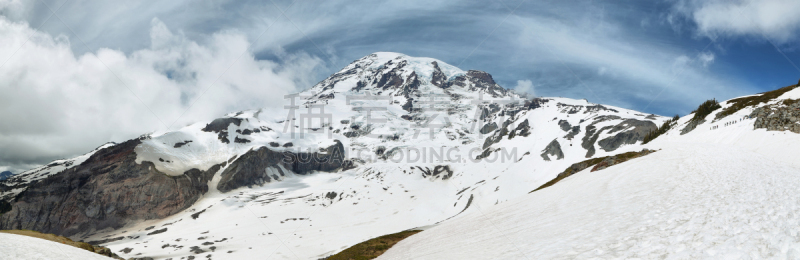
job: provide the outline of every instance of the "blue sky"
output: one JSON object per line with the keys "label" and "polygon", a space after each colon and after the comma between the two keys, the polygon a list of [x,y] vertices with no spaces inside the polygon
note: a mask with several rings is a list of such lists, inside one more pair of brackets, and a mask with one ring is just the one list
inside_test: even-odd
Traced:
{"label": "blue sky", "polygon": [[[263,93],[285,94],[307,88],[351,62],[372,52],[387,51],[436,58],[464,69],[489,71],[502,86],[528,91],[537,96],[564,96],[664,115],[687,114],[707,98],[725,99],[760,92],[796,83],[800,76],[800,54],[797,45],[800,20],[792,11],[800,8],[798,1],[780,0],[697,1],[687,0],[642,1],[539,1],[535,0],[447,1],[434,0],[381,2],[373,1],[191,1],[185,0],[137,2],[46,0],[38,1],[0,0],[1,37],[15,40],[0,44],[0,77],[3,107],[0,117],[7,127],[0,127],[0,150],[16,152],[0,152],[0,168],[19,169],[87,151],[107,141],[121,141],[146,132],[168,129],[194,121],[213,118],[230,111],[253,108],[281,102]],[[72,97],[49,88],[53,85],[63,85],[85,94]],[[99,111],[126,121],[93,115]],[[27,117],[13,111],[31,111]],[[35,73],[56,75],[34,78]]]}

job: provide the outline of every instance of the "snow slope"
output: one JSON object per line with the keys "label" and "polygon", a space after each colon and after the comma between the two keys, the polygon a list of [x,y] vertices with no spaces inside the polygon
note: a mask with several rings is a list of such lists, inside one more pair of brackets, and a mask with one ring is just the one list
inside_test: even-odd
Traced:
{"label": "snow slope", "polygon": [[[378,259],[651,259],[656,258],[679,259],[800,259],[800,198],[796,191],[800,183],[800,162],[797,158],[800,136],[789,131],[768,131],[754,128],[754,119],[747,117],[756,107],[749,107],[717,121],[713,120],[722,109],[715,110],[694,130],[681,136],[680,131],[692,117],[692,113],[680,119],[676,127],[644,146],[658,152],[595,172],[586,169],[559,182],[552,186],[501,204],[493,205],[479,202],[466,214],[405,239]],[[800,96],[800,88],[788,92],[777,99],[758,106],[778,104],[784,99]],[[727,100],[721,103],[723,109],[731,105]]]}
{"label": "snow slope", "polygon": [[[761,259],[765,258],[800,259],[800,198],[795,191],[800,184],[800,168],[790,163],[757,153],[752,148],[719,143],[686,143],[666,145],[656,153],[596,172],[582,171],[553,186],[496,206],[477,204],[474,211],[408,238],[386,252],[380,259],[584,259],[592,258],[639,259],[667,258],[672,259]],[[793,146],[786,145],[775,148],[787,152]]]}
{"label": "snow slope", "polygon": [[47,260],[60,259],[103,260],[114,259],[91,252],[86,250],[55,242],[32,237],[5,233],[0,233],[0,260]]}

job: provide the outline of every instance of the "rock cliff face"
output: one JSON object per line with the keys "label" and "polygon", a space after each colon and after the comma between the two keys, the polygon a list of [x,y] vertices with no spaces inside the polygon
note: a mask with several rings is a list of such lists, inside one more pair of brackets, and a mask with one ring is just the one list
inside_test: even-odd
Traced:
{"label": "rock cliff face", "polygon": [[551,159],[547,156],[556,156],[556,160],[560,160],[564,158],[564,155],[561,149],[561,147],[557,139],[554,139],[542,152],[541,157],[546,161],[550,161]]}
{"label": "rock cliff face", "polygon": [[208,190],[207,182],[219,166],[212,167],[208,171],[190,170],[181,176],[171,177],[157,171],[151,162],[135,163],[136,155],[133,149],[141,142],[138,138],[121,144],[100,150],[80,165],[42,180],[30,184],[26,190],[18,195],[12,203],[12,210],[0,216],[0,229],[27,229],[67,236],[73,236],[107,228],[119,228],[133,220],[161,218],[174,214],[189,207],[204,193]]}
{"label": "rock cliff face", "polygon": [[305,153],[277,152],[264,147],[252,150],[244,154],[231,163],[232,164],[221,173],[221,179],[217,187],[222,192],[227,192],[240,187],[260,185],[273,181],[279,181],[286,175],[288,170],[298,174],[304,174],[314,171],[324,171],[328,172],[352,166],[350,162],[345,160],[344,155],[344,147],[338,140],[335,144],[323,150],[323,153]]}
{"label": "rock cliff face", "polygon": [[[227,162],[215,165],[204,171],[192,169],[179,176],[170,176],[156,170],[152,162],[145,161],[140,164],[135,163],[136,155],[134,148],[141,143],[141,139],[133,139],[121,144],[100,150],[80,165],[31,184],[11,202],[11,210],[0,216],[0,229],[27,229],[67,236],[77,236],[108,228],[116,229],[134,221],[162,218],[175,214],[189,207],[208,191],[208,182]],[[246,186],[260,185],[271,180],[280,180],[277,174],[285,175],[284,169],[303,174],[313,171],[332,171],[351,164],[345,162],[343,145],[338,142],[318,153],[302,153],[278,152],[262,147],[240,156],[223,173],[218,188],[224,192]],[[275,166],[273,171],[265,170]]]}
{"label": "rock cliff face", "polygon": [[[597,129],[596,124],[610,120],[621,119],[617,116],[602,116],[596,118],[594,122],[586,127],[586,134],[582,140],[582,145],[587,151],[586,157],[589,158],[593,156],[596,151],[593,144],[597,143],[604,151],[613,151],[625,144],[633,144],[639,141],[643,141],[645,136],[650,132],[658,129],[657,125],[651,121],[647,121],[634,119],[626,119],[622,122],[613,126],[607,126]],[[598,141],[600,134],[607,131],[609,135],[616,132],[619,132],[613,136],[611,136]]]}

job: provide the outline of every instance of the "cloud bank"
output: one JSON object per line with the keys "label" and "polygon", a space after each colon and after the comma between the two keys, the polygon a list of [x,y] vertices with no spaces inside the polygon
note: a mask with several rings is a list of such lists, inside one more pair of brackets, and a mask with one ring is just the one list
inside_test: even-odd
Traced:
{"label": "cloud bank", "polygon": [[795,10],[800,10],[800,1],[790,0],[740,0],[734,1],[714,0],[678,1],[674,8],[677,14],[687,17],[696,25],[698,34],[713,38],[721,36],[726,37],[746,36],[765,37],[781,44],[796,40],[800,29],[800,17]]}
{"label": "cloud bank", "polygon": [[9,167],[18,170],[48,161],[85,152],[108,141],[123,141],[148,132],[178,128],[192,122],[214,118],[233,111],[281,105],[285,96],[313,83],[306,77],[322,64],[321,59],[301,53],[284,55],[282,64],[264,60],[256,60],[246,37],[238,33],[227,31],[213,34],[205,44],[199,44],[171,31],[158,19],[151,19],[150,47],[127,54],[120,51],[104,48],[77,56],[72,51],[73,45],[82,43],[73,41],[63,35],[53,36],[33,29],[25,23],[13,22],[0,18],[0,57],[7,59],[0,69],[0,107],[0,148],[0,160]]}

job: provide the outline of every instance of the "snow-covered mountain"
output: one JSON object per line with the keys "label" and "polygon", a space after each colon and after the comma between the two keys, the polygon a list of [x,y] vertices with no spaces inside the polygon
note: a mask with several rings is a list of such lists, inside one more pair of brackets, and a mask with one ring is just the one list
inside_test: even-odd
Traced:
{"label": "snow-covered mountain", "polygon": [[[304,92],[287,97],[284,111],[265,109],[235,112],[210,122],[200,122],[175,131],[150,134],[118,144],[108,144],[77,158],[59,161],[20,174],[0,184],[0,197],[12,203],[12,209],[0,216],[0,229],[29,229],[65,235],[107,246],[124,258],[146,256],[159,259],[208,256],[215,259],[270,258],[319,259],[371,238],[414,228],[429,228],[450,234],[458,227],[448,223],[470,223],[474,229],[486,211],[524,202],[536,207],[559,195],[544,196],[563,186],[560,182],[547,189],[528,194],[544,184],[570,175],[564,182],[583,177],[586,160],[648,149],[667,149],[672,144],[728,136],[720,133],[734,128],[712,129],[714,125],[754,115],[736,126],[749,133],[761,133],[767,130],[753,130],[754,124],[773,130],[795,127],[775,118],[796,118],[786,96],[771,97],[764,103],[726,102],[712,114],[697,120],[690,115],[673,122],[668,118],[616,107],[565,98],[525,98],[496,84],[490,74],[480,71],[464,71],[436,59],[411,57],[396,53],[374,53],[358,60]],[[672,127],[652,142],[642,145],[645,136],[664,124]],[[445,251],[450,240],[425,240],[433,251],[438,244]],[[412,246],[430,231],[425,231],[398,246]],[[620,165],[634,165],[658,156],[648,155]],[[780,152],[763,152],[775,157],[792,158]],[[490,229],[497,218],[477,225]],[[779,139],[766,137],[752,143],[759,144]],[[738,136],[720,142],[742,143]],[[614,164],[615,157],[608,157],[604,167]],[[589,203],[598,197],[580,197]],[[578,188],[563,193],[581,193]],[[715,118],[723,110],[727,116]],[[670,152],[657,151],[659,157]]]}

